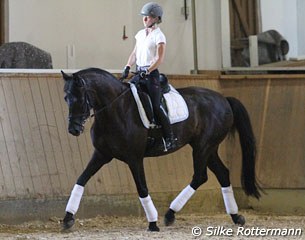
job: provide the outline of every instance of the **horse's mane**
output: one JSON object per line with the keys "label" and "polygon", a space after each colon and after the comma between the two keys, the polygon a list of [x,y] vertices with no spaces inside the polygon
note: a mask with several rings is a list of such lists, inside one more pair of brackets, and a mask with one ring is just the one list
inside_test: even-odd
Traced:
{"label": "horse's mane", "polygon": [[93,68],[89,68],[81,70],[75,73],[75,75],[80,75],[85,76],[83,75],[93,74],[102,75],[103,77],[107,77],[112,78],[116,80],[116,77],[114,75],[107,71],[99,68],[95,68],[91,67]]}

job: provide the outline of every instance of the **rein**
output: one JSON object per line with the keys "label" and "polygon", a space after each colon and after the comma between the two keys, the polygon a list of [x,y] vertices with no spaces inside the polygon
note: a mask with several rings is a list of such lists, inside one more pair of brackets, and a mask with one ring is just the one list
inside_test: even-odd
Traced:
{"label": "rein", "polygon": [[[94,113],[91,115],[89,114],[91,118],[102,112],[113,105],[113,104],[126,94],[126,93],[130,91],[130,88],[128,88],[125,90],[118,96],[107,105],[106,105],[101,108],[97,110],[94,110]],[[85,80],[81,77],[79,77],[82,83],[85,90],[85,96],[86,94],[85,100],[87,108],[90,111],[91,108],[93,108],[89,101],[88,93],[86,92],[91,91],[93,91],[89,88],[87,88]],[[97,102],[100,103],[102,103],[101,102],[97,96],[96,94]],[[87,114],[85,113],[81,115],[85,116]]]}
{"label": "rein", "polygon": [[90,116],[93,117],[98,114],[102,112],[108,108],[122,97],[128,92],[131,90],[128,87],[127,89],[123,91],[123,92],[107,105],[106,105],[100,109],[94,111],[94,112],[95,113]]}

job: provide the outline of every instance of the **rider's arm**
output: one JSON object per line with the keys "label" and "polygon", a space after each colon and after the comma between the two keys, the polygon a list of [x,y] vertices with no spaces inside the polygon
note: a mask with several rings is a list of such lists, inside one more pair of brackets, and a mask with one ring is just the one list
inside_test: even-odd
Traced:
{"label": "rider's arm", "polygon": [[151,65],[148,69],[149,72],[151,72],[156,69],[160,66],[164,59],[165,53],[166,44],[162,42],[157,45],[157,52],[156,61],[153,63]]}
{"label": "rider's arm", "polygon": [[133,66],[136,62],[136,46],[135,46],[128,59],[126,66],[130,66],[129,67]]}

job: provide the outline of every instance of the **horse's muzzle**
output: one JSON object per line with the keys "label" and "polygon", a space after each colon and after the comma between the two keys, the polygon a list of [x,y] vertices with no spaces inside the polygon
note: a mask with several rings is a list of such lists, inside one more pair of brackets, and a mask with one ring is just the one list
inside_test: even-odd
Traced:
{"label": "horse's muzzle", "polygon": [[68,129],[69,133],[73,135],[74,136],[78,136],[83,132],[84,128],[83,126],[79,124],[69,123],[69,125]]}
{"label": "horse's muzzle", "polygon": [[79,136],[81,132],[77,130],[74,128],[69,128],[68,130],[70,134],[72,134],[74,136]]}

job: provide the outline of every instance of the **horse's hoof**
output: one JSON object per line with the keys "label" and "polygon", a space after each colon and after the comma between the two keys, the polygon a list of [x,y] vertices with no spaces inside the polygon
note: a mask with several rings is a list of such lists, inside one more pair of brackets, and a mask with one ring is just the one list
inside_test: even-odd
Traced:
{"label": "horse's hoof", "polygon": [[73,214],[72,214],[68,212],[67,212],[65,217],[64,217],[62,226],[63,230],[67,230],[71,229],[75,222],[75,219],[73,218]]}
{"label": "horse's hoof", "polygon": [[169,226],[173,224],[175,221],[175,212],[173,210],[169,209],[165,215],[164,220],[164,222],[165,226]]}
{"label": "horse's hoof", "polygon": [[155,232],[159,232],[160,231],[159,227],[158,227],[156,222],[150,222],[149,224],[148,231]]}
{"label": "horse's hoof", "polygon": [[245,223],[246,222],[244,216],[236,214],[231,214],[231,217],[234,223],[238,225],[243,226]]}

